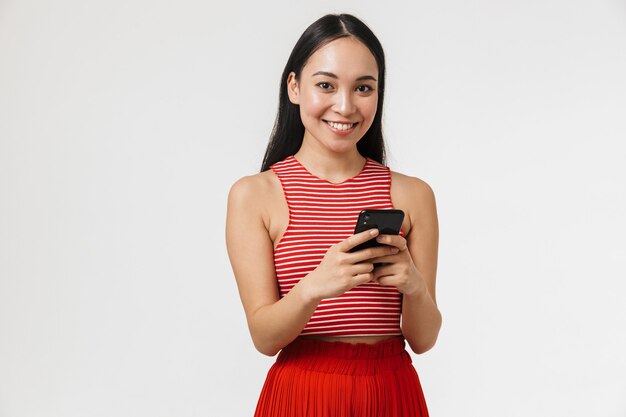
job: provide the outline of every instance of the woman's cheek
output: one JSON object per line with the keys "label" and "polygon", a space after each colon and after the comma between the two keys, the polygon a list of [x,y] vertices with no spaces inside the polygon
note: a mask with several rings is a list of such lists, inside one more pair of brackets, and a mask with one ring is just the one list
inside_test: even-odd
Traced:
{"label": "woman's cheek", "polygon": [[367,109],[369,118],[372,119],[374,118],[377,110],[377,105],[378,101],[376,96],[376,99],[374,99],[369,102],[368,103]]}
{"label": "woman's cheek", "polygon": [[307,107],[308,113],[314,116],[318,116],[324,113],[324,98],[321,96],[316,94],[312,94],[307,101]]}
{"label": "woman's cheek", "polygon": [[361,108],[360,106],[361,113],[363,117],[366,121],[367,126],[371,125],[376,114],[377,108],[377,100],[372,100],[362,104]]}

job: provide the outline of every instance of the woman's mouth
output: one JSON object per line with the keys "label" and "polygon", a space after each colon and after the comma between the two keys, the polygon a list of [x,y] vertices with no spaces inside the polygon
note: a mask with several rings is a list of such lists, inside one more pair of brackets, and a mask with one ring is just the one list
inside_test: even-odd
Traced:
{"label": "woman's mouth", "polygon": [[341,134],[345,134],[349,133],[353,131],[355,126],[359,123],[358,122],[352,123],[340,123],[332,121],[324,120],[325,123],[330,127],[333,132]]}

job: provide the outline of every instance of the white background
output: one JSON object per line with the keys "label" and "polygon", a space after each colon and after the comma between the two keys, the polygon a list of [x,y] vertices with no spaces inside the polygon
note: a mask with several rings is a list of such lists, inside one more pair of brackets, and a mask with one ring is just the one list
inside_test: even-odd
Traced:
{"label": "white background", "polygon": [[440,225],[440,250],[437,291],[444,322],[436,347],[422,355],[412,354],[433,416],[626,416],[626,314],[625,301],[626,207],[626,3],[615,0],[424,1],[383,4],[379,1],[261,2],[152,1],[4,0],[0,2],[0,417],[251,416],[266,374],[274,359],[254,350],[225,248],[224,229],[227,192],[235,179],[258,172],[276,113],[280,74],[293,46],[305,27],[326,13],[351,12],[365,21],[382,41],[388,61],[384,125],[391,169],[426,180],[436,192]]}

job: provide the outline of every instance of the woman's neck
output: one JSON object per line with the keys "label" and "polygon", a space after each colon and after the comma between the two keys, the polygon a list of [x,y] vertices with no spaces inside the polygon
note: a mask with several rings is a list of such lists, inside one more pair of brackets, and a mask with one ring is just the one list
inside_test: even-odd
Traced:
{"label": "woman's neck", "polygon": [[365,163],[366,158],[360,155],[356,147],[351,151],[343,153],[332,152],[327,150],[320,152],[304,146],[303,145],[294,156],[307,170],[317,177],[325,179],[331,182],[338,183],[348,178],[356,176],[362,169]]}

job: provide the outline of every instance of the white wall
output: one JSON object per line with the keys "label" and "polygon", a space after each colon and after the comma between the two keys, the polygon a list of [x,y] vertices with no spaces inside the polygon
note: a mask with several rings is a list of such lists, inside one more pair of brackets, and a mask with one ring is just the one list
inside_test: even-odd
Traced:
{"label": "white wall", "polygon": [[617,0],[443,1],[383,4],[379,1],[291,2],[175,2],[136,0],[102,2],[69,0],[54,1],[0,1],[0,417],[251,416],[271,359],[261,355],[252,345],[225,248],[224,226],[227,191],[237,178],[257,172],[276,112],[279,76],[296,39],[309,24],[327,12],[352,12],[368,23],[383,43],[389,63],[384,124],[392,169],[425,179],[436,192],[440,219],[438,301],[445,321],[436,347],[425,354],[413,356],[433,416],[591,416],[622,417],[626,415],[626,310],[624,306],[626,237],[626,151],[626,3]]}

